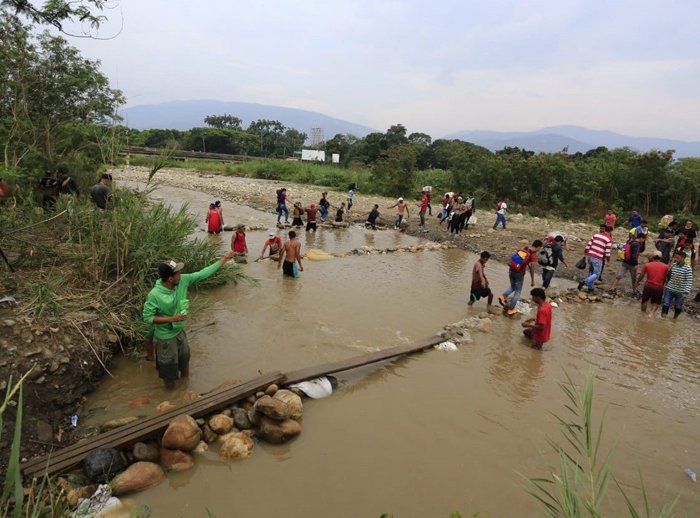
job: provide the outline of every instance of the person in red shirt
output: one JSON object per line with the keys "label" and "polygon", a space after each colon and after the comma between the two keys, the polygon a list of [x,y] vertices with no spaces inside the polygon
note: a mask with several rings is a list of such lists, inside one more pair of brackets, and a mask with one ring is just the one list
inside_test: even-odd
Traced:
{"label": "person in red shirt", "polygon": [[234,261],[237,263],[246,263],[248,251],[246,240],[245,225],[239,223],[231,241],[231,248],[234,253]]}
{"label": "person in red shirt", "polygon": [[218,234],[222,231],[223,227],[221,219],[221,215],[220,211],[216,208],[215,203],[210,203],[209,207],[205,221],[208,225],[207,231],[211,234]]}
{"label": "person in red shirt", "polygon": [[545,291],[541,288],[534,288],[530,293],[533,301],[538,307],[536,318],[525,320],[522,324],[524,334],[531,342],[532,347],[538,349],[542,349],[543,344],[550,340],[551,332],[552,308],[550,302],[546,300],[546,296]]}
{"label": "person in red shirt", "polygon": [[612,209],[608,209],[604,217],[604,225],[610,227],[614,230],[617,217],[615,213]]}
{"label": "person in red shirt", "polygon": [[424,191],[422,194],[422,198],[419,207],[420,226],[425,226],[425,215],[428,210],[429,203],[429,199],[428,194]]}
{"label": "person in red shirt", "polygon": [[659,306],[661,305],[668,268],[666,264],[662,262],[662,252],[657,250],[653,254],[649,260],[643,267],[639,275],[637,284],[639,285],[646,277],[646,282],[643,287],[641,303],[641,311],[647,313],[647,303],[651,300],[651,309],[647,314],[647,319],[652,319]]}
{"label": "person in red shirt", "polygon": [[313,204],[303,210],[306,212],[307,217],[306,232],[311,231],[316,232],[317,226],[316,216],[319,209]]}
{"label": "person in red shirt", "polygon": [[277,235],[274,231],[270,231],[268,235],[268,239],[265,241],[264,246],[260,255],[256,262],[264,258],[264,255],[269,246],[269,258],[274,261],[279,261],[280,255],[280,251],[282,247],[282,241],[279,235]]}

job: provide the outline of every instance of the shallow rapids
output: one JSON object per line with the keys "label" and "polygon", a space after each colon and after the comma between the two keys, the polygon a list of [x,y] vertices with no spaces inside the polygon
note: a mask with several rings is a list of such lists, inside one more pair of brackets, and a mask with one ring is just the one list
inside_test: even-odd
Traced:
{"label": "shallow rapids", "polygon": [[[331,398],[304,401],[303,433],[293,442],[279,446],[258,443],[251,458],[238,463],[218,458],[215,447],[197,458],[194,470],[169,474],[165,482],[132,498],[149,506],[155,516],[204,516],[207,509],[216,516],[367,517],[388,513],[398,517],[449,516],[451,511],[495,517],[540,515],[517,473],[542,477],[546,465],[554,461],[544,439],[559,436],[552,412],[563,413],[564,396],[556,384],[565,379],[564,369],[579,383],[590,368],[596,368],[595,405],[597,418],[606,409],[606,447],[616,443],[613,463],[615,476],[637,497],[638,469],[644,474],[653,503],[660,505],[680,496],[678,511],[700,515],[698,489],[682,472],[688,466],[700,472],[700,418],[698,395],[700,364],[696,324],[689,320],[648,322],[630,301],[601,304],[561,304],[554,310],[552,339],[542,352],[526,347],[518,320],[498,316],[488,332],[472,331],[473,342],[454,352],[432,351],[339,375],[341,385]],[[343,257],[324,261],[305,261],[301,279],[285,279],[272,261],[250,262],[243,268],[260,283],[221,287],[205,294],[210,304],[187,322],[192,352],[191,377],[169,394],[162,387],[152,363],[120,357],[110,369],[116,379],[106,379],[85,405],[85,426],[116,417],[154,413],[157,404],[165,400],[177,402],[187,391],[204,392],[229,379],[245,380],[272,370],[288,371],[417,340],[438,332],[445,325],[485,311],[484,301],[467,308],[471,267],[478,256],[458,249]],[[302,250],[317,249],[336,255],[364,246],[381,249],[420,245],[421,240],[391,231],[376,231],[355,227],[301,235]],[[224,216],[227,226],[242,223],[259,228],[274,227],[275,215],[225,203]],[[212,196],[163,186],[154,195],[177,205],[187,201],[204,226],[204,213]],[[495,292],[505,289],[507,281],[506,265],[489,263],[486,271]],[[268,232],[261,230],[246,233],[252,260],[258,255]],[[151,405],[134,410],[127,405],[130,399],[147,394]],[[229,245],[231,233],[211,238],[200,232],[203,239],[220,239],[223,252]],[[554,286],[573,285],[555,277]]]}

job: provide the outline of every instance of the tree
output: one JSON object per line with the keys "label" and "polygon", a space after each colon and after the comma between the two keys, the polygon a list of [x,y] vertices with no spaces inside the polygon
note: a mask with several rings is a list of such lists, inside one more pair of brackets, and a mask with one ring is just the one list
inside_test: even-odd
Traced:
{"label": "tree", "polygon": [[0,7],[6,8],[13,11],[15,15],[23,15],[36,24],[53,26],[61,32],[66,33],[63,26],[66,21],[87,24],[91,29],[97,29],[106,20],[105,16],[100,14],[107,4],[107,0],[45,0],[41,6],[37,6],[29,0],[0,0]]}
{"label": "tree", "polygon": [[417,154],[415,146],[408,144],[399,144],[388,149],[378,161],[372,166],[372,182],[382,194],[393,196],[401,196],[405,195],[412,189],[415,180],[416,166],[416,158]]}
{"label": "tree", "polygon": [[83,58],[77,49],[71,46],[62,38],[46,32],[37,36],[32,35],[29,27],[23,24],[18,17],[2,11],[0,15],[0,112],[0,140],[3,144],[3,158],[5,167],[14,168],[31,155],[40,155],[40,161],[52,163],[59,157],[76,150],[74,126],[79,125],[110,125],[119,120],[117,109],[124,101],[122,93],[111,88],[107,78],[100,72],[99,62]]}
{"label": "tree", "polygon": [[214,128],[227,129],[242,130],[242,121],[240,118],[227,114],[222,115],[209,115],[204,118],[204,122],[209,126]]}
{"label": "tree", "polygon": [[270,157],[275,156],[275,152],[282,147],[280,143],[286,128],[281,122],[274,120],[259,119],[250,124],[246,131],[258,137],[260,146],[257,154],[261,156]]}

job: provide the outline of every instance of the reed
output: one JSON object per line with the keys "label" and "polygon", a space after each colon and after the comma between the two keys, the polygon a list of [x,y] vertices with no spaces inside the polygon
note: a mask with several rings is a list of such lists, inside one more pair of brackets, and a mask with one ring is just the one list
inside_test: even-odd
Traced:
{"label": "reed", "polygon": [[602,452],[601,444],[604,436],[605,412],[596,425],[593,416],[593,388],[595,373],[590,371],[582,388],[577,387],[567,372],[566,381],[558,384],[566,398],[564,406],[567,412],[562,416],[553,414],[559,425],[561,434],[561,440],[546,439],[555,453],[558,461],[556,465],[548,467],[548,474],[541,478],[523,477],[527,484],[526,490],[539,504],[546,517],[557,518],[599,518],[605,516],[603,509],[606,505],[606,493],[612,480],[624,503],[626,511],[631,518],[664,518],[674,516],[674,510],[678,499],[656,510],[651,509],[644,481],[640,473],[642,505],[636,504],[613,475],[611,460],[614,448]]}

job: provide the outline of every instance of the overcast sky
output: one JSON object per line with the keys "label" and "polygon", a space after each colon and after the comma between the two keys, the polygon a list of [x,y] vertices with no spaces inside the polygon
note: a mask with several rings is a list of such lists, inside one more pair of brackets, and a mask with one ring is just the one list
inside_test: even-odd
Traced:
{"label": "overcast sky", "polygon": [[130,106],[174,100],[203,99],[253,102],[308,109],[382,130],[401,122],[411,131],[424,131],[436,137],[459,130],[532,130],[551,125],[571,124],[635,135],[700,140],[700,39],[697,26],[700,15],[699,0],[425,0],[417,1],[361,0],[346,1],[122,0],[106,13],[111,20],[98,31],[105,38],[121,32],[109,41],[69,38],[88,57],[101,59],[104,71],[125,94]]}

